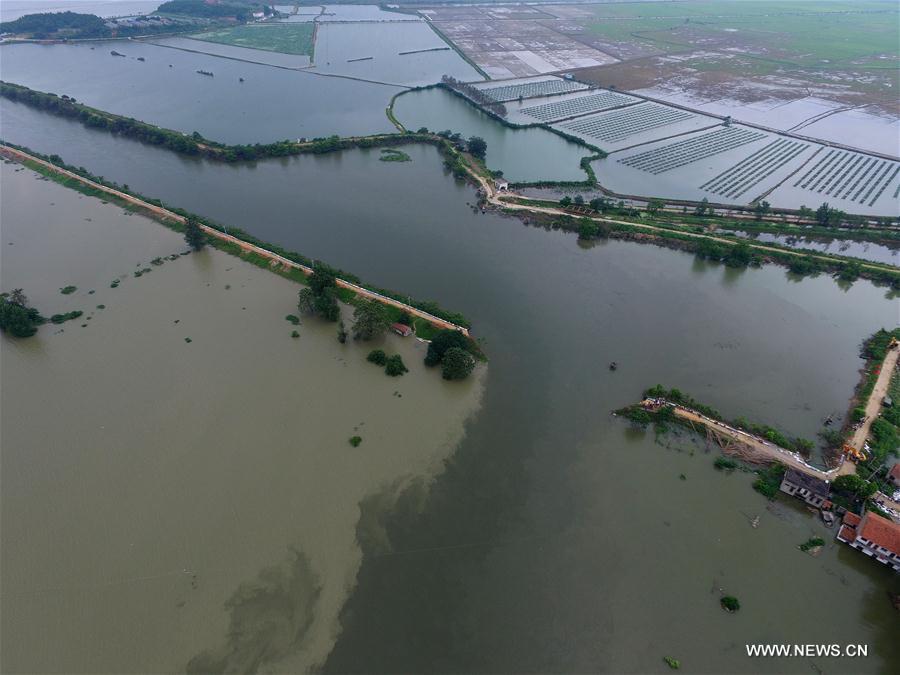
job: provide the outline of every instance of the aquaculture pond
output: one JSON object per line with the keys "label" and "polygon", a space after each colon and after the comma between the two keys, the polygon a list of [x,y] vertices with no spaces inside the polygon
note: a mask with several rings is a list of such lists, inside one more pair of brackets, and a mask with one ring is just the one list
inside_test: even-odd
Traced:
{"label": "aquaculture pond", "polygon": [[587,175],[580,167],[580,158],[592,155],[591,151],[542,128],[516,129],[506,127],[459,97],[442,89],[409,92],[398,97],[394,105],[394,114],[401,123],[413,130],[424,126],[433,131],[450,130],[466,137],[479,136],[487,141],[487,167],[502,170],[506,179],[519,182],[546,181],[584,181]]}
{"label": "aquaculture pond", "polygon": [[[359,135],[394,131],[384,112],[390,98],[402,88],[342,78],[322,76],[131,41],[105,42],[61,45],[14,44],[1,46],[2,79],[43,91],[69,95],[88,105],[187,133],[197,131],[211,139],[229,143],[250,143],[332,135]],[[229,48],[208,43],[198,43],[202,49]],[[125,56],[111,56],[113,50]],[[199,70],[210,72],[213,76],[203,75]]]}
{"label": "aquaculture pond", "polygon": [[[309,156],[237,166],[190,160],[3,103],[4,136],[126,183],[132,188],[353,271],[363,278],[466,313],[490,357],[481,409],[437,476],[399,491],[385,479],[383,490],[364,500],[335,488],[321,500],[345,504],[358,518],[355,541],[364,553],[359,573],[346,576],[348,594],[323,667],[324,672],[660,672],[664,655],[678,658],[685,669],[714,673],[781,672],[784,662],[746,658],[745,643],[867,643],[869,658],[829,662],[831,669],[883,673],[900,660],[899,619],[886,594],[900,591],[898,575],[842,544],[801,504],[785,499],[769,502],[751,489],[752,475],[719,473],[712,467],[717,450],[683,433],[657,437],[608,414],[656,383],[679,387],[733,417],[741,415],[777,426],[793,435],[814,438],[828,414],[841,418],[859,374],[859,342],[877,328],[897,325],[897,301],[866,281],[840,286],[827,276],[797,281],[777,266],[737,271],[668,249],[617,241],[581,246],[574,236],[473,209],[474,189],[447,176],[433,147],[409,146],[411,162],[379,163],[377,150]],[[109,509],[154,486],[149,477],[172,475],[171,493],[222,490],[233,508],[216,512],[221,524],[184,544],[204,548],[201,556],[160,566],[190,599],[190,570],[203,579],[247,556],[241,580],[186,618],[179,653],[211,653],[216,669],[292,671],[315,651],[296,630],[256,631],[264,617],[290,615],[296,629],[319,605],[290,574],[270,573],[259,588],[259,571],[284,560],[286,540],[311,545],[331,528],[306,533],[274,519],[250,521],[255,533],[218,547],[212,535],[269,508],[271,488],[233,482],[251,460],[220,452],[198,486],[184,486],[184,467],[178,462],[155,471],[135,470],[128,485],[106,481]],[[6,614],[7,627],[37,626],[61,599],[80,607],[95,594],[128,595],[134,583],[96,591],[91,575],[115,543],[126,557],[156,511],[105,531],[104,546],[87,571],[69,570],[71,594],[46,593],[29,600],[26,615]],[[166,442],[149,422],[180,410],[170,398],[188,363],[164,356],[165,392],[151,386],[126,402],[129,410],[147,408],[148,425],[128,429],[138,441]],[[155,670],[170,633],[145,618],[142,602],[122,602],[113,608],[119,632],[140,619],[146,625],[143,652],[118,656],[123,670]],[[214,381],[229,393],[308,385],[301,370],[284,360],[278,375],[246,381],[235,356],[217,358]],[[54,639],[17,645],[15,669],[41,669],[63,649]],[[59,539],[16,555],[58,555],[60,541],[87,560],[93,543],[58,528],[39,535]],[[256,358],[268,348],[230,326],[190,345],[251,343]],[[92,494],[63,482],[41,508],[72,508]],[[105,364],[80,378],[77,405],[113,371]],[[209,442],[210,416],[180,425],[191,430],[185,448]],[[247,424],[278,425],[254,403],[239,410]],[[827,539],[818,558],[797,549],[812,535]],[[726,615],[718,603],[723,592],[740,598],[741,612]],[[256,537],[280,538],[281,549],[255,554]],[[299,503],[285,507],[284,519],[317,519]],[[110,343],[144,344],[143,335],[105,333]],[[4,482],[40,466],[33,461],[26,467],[4,464]],[[144,455],[119,451],[114,460],[141,469]],[[76,415],[95,435],[108,417]],[[115,632],[97,645],[112,652],[127,642]],[[259,462],[279,485],[295,474]],[[81,615],[79,628],[108,620],[110,613]],[[297,456],[306,433],[284,443],[286,456]],[[253,454],[274,452],[273,440],[254,444]],[[85,646],[78,663],[93,671],[96,665]],[[296,410],[286,390],[277,410]],[[197,519],[195,500],[177,517]],[[813,660],[794,659],[796,669],[814,668]],[[78,439],[80,426],[65,429],[68,439]],[[190,319],[205,326],[207,312]],[[55,417],[39,421],[53,431]],[[186,449],[181,463],[195,461]]]}

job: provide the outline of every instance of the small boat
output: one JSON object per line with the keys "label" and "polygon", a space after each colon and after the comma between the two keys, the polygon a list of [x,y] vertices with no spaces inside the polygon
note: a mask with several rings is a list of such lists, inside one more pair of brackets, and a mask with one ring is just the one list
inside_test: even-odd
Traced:
{"label": "small boat", "polygon": [[203,70],[197,70],[196,72],[200,74],[212,77],[215,75],[212,72]]}
{"label": "small boat", "polygon": [[143,57],[137,57],[137,60],[143,62],[145,61],[145,58]]}
{"label": "small boat", "polygon": [[617,362],[613,361],[609,363],[609,371],[613,371],[617,370],[618,366]]}
{"label": "small boat", "polygon": [[757,528],[759,526],[760,518],[761,517],[757,516],[752,520],[751,525],[753,528]]}
{"label": "small boat", "polygon": [[114,50],[113,50],[110,52],[112,56],[125,57],[125,55]]}
{"label": "small boat", "polygon": [[240,82],[244,82],[245,81],[243,77],[240,77],[239,80]]}

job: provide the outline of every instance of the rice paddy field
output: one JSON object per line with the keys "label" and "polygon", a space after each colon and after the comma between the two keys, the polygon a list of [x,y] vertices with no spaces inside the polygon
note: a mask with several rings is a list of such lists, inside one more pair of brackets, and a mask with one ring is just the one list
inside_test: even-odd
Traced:
{"label": "rice paddy field", "polygon": [[221,44],[289,54],[313,56],[315,27],[313,23],[268,23],[241,25],[193,35],[193,39]]}

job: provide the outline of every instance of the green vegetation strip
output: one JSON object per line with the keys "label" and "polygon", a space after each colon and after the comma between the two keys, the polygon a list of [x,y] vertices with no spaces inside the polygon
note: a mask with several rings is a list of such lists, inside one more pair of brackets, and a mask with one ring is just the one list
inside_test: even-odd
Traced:
{"label": "green vegetation strip", "polygon": [[297,22],[295,23],[263,24],[250,24],[231,27],[192,35],[192,38],[203,41],[234,46],[295,55],[313,56],[315,24],[311,22]]}

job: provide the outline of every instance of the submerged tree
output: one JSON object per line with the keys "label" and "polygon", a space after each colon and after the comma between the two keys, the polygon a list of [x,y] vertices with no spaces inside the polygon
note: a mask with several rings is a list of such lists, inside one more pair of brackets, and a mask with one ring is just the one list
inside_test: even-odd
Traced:
{"label": "submerged tree", "polygon": [[474,156],[480,159],[485,159],[487,147],[486,141],[482,138],[477,136],[473,136],[468,139],[467,144],[468,151]]}
{"label": "submerged tree", "polygon": [[0,329],[16,337],[28,337],[34,335],[39,327],[45,320],[36,309],[27,307],[27,299],[21,289],[15,289],[10,295],[0,295]]}
{"label": "submerged tree", "polygon": [[475,358],[467,351],[458,347],[452,347],[446,351],[441,361],[442,369],[442,377],[447,380],[459,380],[464,379],[470,375],[475,366]]}
{"label": "submerged tree", "polygon": [[354,312],[354,323],[352,328],[354,339],[369,340],[382,334],[386,331],[390,323],[384,306],[380,303],[374,300],[364,300],[358,304]]}
{"label": "submerged tree", "polygon": [[192,250],[197,251],[202,250],[207,243],[206,236],[199,224],[195,219],[189,217],[186,222],[185,227],[185,240]]}

